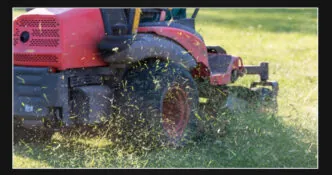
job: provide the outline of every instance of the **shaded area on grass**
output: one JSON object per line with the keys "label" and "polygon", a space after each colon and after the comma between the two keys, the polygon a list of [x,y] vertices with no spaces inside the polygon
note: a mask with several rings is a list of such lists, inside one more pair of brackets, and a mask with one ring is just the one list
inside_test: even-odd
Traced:
{"label": "shaded area on grass", "polygon": [[[32,143],[21,143],[15,146],[15,153],[16,159],[28,158],[40,162],[40,167],[75,168],[85,167],[112,168],[142,168],[146,167],[155,168],[189,168],[210,167],[214,168],[227,167],[307,167],[314,168],[317,160],[317,154],[316,145],[309,141],[305,140],[299,131],[291,127],[285,125],[279,120],[285,116],[276,116],[266,113],[258,113],[254,111],[243,113],[232,113],[224,109],[216,101],[224,101],[224,96],[219,94],[221,88],[208,86],[206,83],[201,83],[201,93],[203,97],[208,97],[214,93],[214,98],[209,98],[208,102],[201,105],[201,111],[205,113],[205,118],[216,118],[222,121],[227,121],[229,126],[222,125],[219,123],[212,123],[217,125],[207,132],[203,138],[183,148],[177,149],[162,148],[153,150],[138,149],[131,147],[130,141],[124,144],[112,142],[109,138],[95,137],[90,138],[79,135],[75,136],[54,134],[52,142]],[[224,133],[220,137],[215,135],[219,129]]]}
{"label": "shaded area on grass", "polygon": [[[98,142],[98,139],[93,139],[89,142],[85,141],[80,142],[74,138],[61,140],[55,138],[52,143],[32,144],[23,144],[15,146],[15,156],[19,158],[26,158],[40,161],[38,168],[46,167],[69,168],[91,167],[106,168],[141,168],[145,167],[174,168],[189,167],[193,168],[202,167],[309,167],[314,168],[317,160],[314,156],[316,153],[315,145],[301,141],[301,139],[293,128],[283,126],[278,120],[279,115],[277,118],[264,115],[251,114],[249,115],[235,115],[230,118],[233,128],[228,130],[228,136],[215,140],[207,139],[178,150],[169,149],[146,151],[138,155],[134,153],[128,153],[128,150],[122,150],[120,145],[113,145],[109,140],[107,144],[97,146],[92,143]],[[20,166],[24,167],[34,167],[31,163]],[[85,140],[90,140],[86,137]]]}
{"label": "shaded area on grass", "polygon": [[[220,168],[225,167],[229,168],[234,167],[240,168],[251,167],[267,168],[304,167],[315,168],[317,160],[314,156],[317,152],[315,146],[304,142],[297,138],[293,128],[283,126],[278,120],[279,119],[263,115],[261,116],[255,116],[255,119],[251,117],[236,115],[237,119],[233,118],[231,122],[234,125],[240,125],[228,131],[228,136],[216,141],[207,141],[198,143],[196,146],[188,147],[182,150],[178,151],[154,152],[152,156],[148,156],[152,158],[152,162],[146,166],[151,167],[165,167],[170,168],[174,167],[207,168]],[[257,121],[253,122],[244,122],[241,124],[237,122],[248,119]],[[272,128],[263,127],[268,125],[274,127]],[[262,124],[262,123],[266,124],[258,127],[257,124]]]}

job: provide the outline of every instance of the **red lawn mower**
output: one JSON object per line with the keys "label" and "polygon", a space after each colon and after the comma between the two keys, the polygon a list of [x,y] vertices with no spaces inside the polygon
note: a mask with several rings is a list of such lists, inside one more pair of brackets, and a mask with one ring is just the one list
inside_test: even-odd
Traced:
{"label": "red lawn mower", "polygon": [[220,46],[206,46],[203,38],[195,29],[195,18],[199,9],[195,9],[191,18],[173,18],[165,21],[165,15],[172,9],[164,8],[145,9],[135,8],[122,9],[100,8],[35,8],[22,15],[18,16],[13,22],[14,96],[14,116],[15,132],[19,133],[19,129],[29,129],[36,128],[54,132],[63,128],[69,128],[84,125],[92,125],[100,123],[103,119],[107,119],[117,111],[128,121],[128,128],[147,128],[151,134],[158,133],[158,140],[169,143],[180,144],[187,138],[193,137],[197,130],[199,96],[195,79],[208,79],[212,86],[224,86],[234,82],[245,74],[256,74],[260,76],[260,81],[252,83],[251,88],[258,86],[269,86],[273,88],[264,88],[276,102],[278,83],[269,81],[268,63],[262,63],[258,66],[244,66],[242,58],[230,55]]}

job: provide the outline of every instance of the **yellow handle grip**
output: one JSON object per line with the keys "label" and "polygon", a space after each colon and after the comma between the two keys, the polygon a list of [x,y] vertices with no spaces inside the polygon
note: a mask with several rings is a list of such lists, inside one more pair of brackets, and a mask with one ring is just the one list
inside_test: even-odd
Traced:
{"label": "yellow handle grip", "polygon": [[135,10],[134,19],[133,23],[132,34],[136,34],[137,32],[137,31],[139,24],[140,18],[141,10],[140,8],[136,8]]}

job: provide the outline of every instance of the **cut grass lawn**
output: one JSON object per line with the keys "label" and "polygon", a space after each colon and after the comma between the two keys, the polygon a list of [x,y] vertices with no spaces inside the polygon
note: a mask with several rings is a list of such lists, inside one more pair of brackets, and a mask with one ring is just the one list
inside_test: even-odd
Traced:
{"label": "cut grass lawn", "polygon": [[[269,168],[316,168],[318,156],[317,148],[318,118],[318,58],[317,9],[210,9],[202,8],[197,15],[196,28],[204,38],[206,45],[219,45],[225,48],[229,54],[241,56],[246,64],[258,65],[261,61],[268,61],[270,65],[270,79],[279,81],[280,87],[278,100],[279,106],[279,113],[275,116],[253,112],[245,113],[238,113],[231,115],[225,115],[220,103],[222,99],[219,91],[206,83],[199,83],[201,91],[200,97],[208,99],[206,106],[214,113],[207,112],[207,116],[211,115],[228,123],[223,137],[212,139],[207,139],[181,149],[142,150],[138,155],[129,148],[125,149],[118,144],[99,137],[87,138],[77,136],[73,137],[67,137],[57,133],[53,136],[52,143],[20,143],[14,146],[13,163],[13,168],[42,168],[46,167],[67,168],[85,167],[90,168],[216,168],[242,168],[246,167]],[[250,82],[258,80],[258,76],[245,76],[231,86],[249,86]],[[15,9],[12,15],[16,16],[24,11]]]}

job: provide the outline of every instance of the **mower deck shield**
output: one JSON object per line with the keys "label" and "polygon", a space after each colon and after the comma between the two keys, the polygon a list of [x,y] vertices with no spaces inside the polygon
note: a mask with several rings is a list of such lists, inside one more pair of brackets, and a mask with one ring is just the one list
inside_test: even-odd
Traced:
{"label": "mower deck shield", "polygon": [[49,73],[49,68],[23,67],[15,66],[14,69],[14,118],[23,118],[26,120],[40,120],[51,115],[51,111],[55,108],[60,108],[68,103],[66,99],[67,99],[67,89],[68,83],[64,77],[64,73]]}

